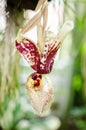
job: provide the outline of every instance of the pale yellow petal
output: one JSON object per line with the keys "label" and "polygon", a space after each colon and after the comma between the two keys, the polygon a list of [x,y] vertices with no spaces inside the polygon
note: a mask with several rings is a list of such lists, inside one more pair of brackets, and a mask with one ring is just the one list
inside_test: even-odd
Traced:
{"label": "pale yellow petal", "polygon": [[42,7],[41,12],[40,9],[37,11],[36,15],[33,16],[29,21],[22,29],[21,33],[23,34],[27,32],[29,30],[36,25],[37,25],[38,22],[41,18],[44,10],[47,5],[45,3]]}
{"label": "pale yellow petal", "polygon": [[46,0],[39,0],[35,9],[36,10],[37,10],[42,6],[45,1],[48,1]]}
{"label": "pale yellow petal", "polygon": [[66,21],[63,25],[59,33],[59,38],[62,42],[63,41],[67,34],[73,29],[74,25],[72,21]]}
{"label": "pale yellow petal", "polygon": [[37,33],[38,45],[41,53],[43,51],[45,43],[45,29],[47,24],[48,10],[48,4],[46,2],[46,5],[43,11],[42,17],[43,19],[43,23],[42,25],[41,20],[38,22],[37,27]]}
{"label": "pale yellow petal", "polygon": [[57,49],[58,48],[62,45],[61,44],[67,35],[74,27],[74,26],[73,22],[69,20],[70,21],[66,21],[63,25],[60,31],[55,40],[56,44]]}

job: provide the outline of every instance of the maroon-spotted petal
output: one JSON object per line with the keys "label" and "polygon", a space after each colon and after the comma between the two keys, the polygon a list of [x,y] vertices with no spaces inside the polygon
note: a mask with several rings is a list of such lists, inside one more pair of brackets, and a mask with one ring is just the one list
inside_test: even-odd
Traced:
{"label": "maroon-spotted petal", "polygon": [[37,47],[36,46],[31,40],[25,39],[24,41],[23,39],[23,43],[18,43],[16,40],[16,46],[18,50],[23,56],[30,64],[33,69],[37,71],[38,69],[38,67],[37,67],[40,62],[40,55]]}
{"label": "maroon-spotted petal", "polygon": [[52,72],[51,71],[53,66],[54,60],[56,54],[58,49],[57,48],[56,46],[55,48],[55,43],[50,44],[46,45],[45,44],[45,48],[43,53],[42,56],[38,69],[38,71],[36,72],[44,74]]}
{"label": "maroon-spotted petal", "polygon": [[50,73],[52,69],[54,61],[54,59],[58,49],[57,48],[56,46],[55,48],[55,42],[50,44],[45,44],[44,50],[42,54],[41,55],[37,47],[36,46],[31,40],[26,39],[22,41],[24,42],[22,43],[18,43],[16,40],[16,46],[19,51],[23,56],[30,64],[31,67],[39,73],[42,74]]}

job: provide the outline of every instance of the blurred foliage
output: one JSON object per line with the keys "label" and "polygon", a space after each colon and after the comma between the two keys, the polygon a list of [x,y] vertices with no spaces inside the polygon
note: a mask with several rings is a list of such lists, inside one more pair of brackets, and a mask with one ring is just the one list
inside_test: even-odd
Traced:
{"label": "blurred foliage", "polygon": [[[73,48],[72,52],[74,52],[74,55],[73,53],[75,60],[74,64],[74,68],[73,79],[72,86],[74,90],[75,95],[75,99],[74,103],[76,103],[73,105],[84,105],[84,102],[86,105],[86,95],[84,94],[86,93],[85,91],[86,91],[84,84],[84,83],[86,79],[86,76],[84,80],[83,70],[82,72],[84,66],[86,69],[86,62],[85,60],[85,65],[83,66],[84,61],[83,57],[86,56],[86,45],[85,47],[86,41],[85,42],[86,38],[85,40],[86,34],[86,11],[84,3],[82,6],[83,6],[83,11],[81,12],[83,12],[79,18],[79,15],[80,5],[76,4],[76,13],[78,17],[78,18],[76,17],[75,21],[75,25],[73,33]],[[84,91],[85,93],[84,93],[83,93],[83,89],[85,89],[85,90]],[[82,99],[84,98],[85,100]]]}
{"label": "blurred foliage", "polygon": [[85,0],[83,4],[83,1],[77,1],[79,2],[75,2],[75,10],[73,10],[75,13],[75,25],[73,33],[73,45],[71,53],[73,55],[74,59],[74,64],[73,71],[72,82],[71,87],[73,88],[74,100],[70,113],[70,115],[68,119],[69,119],[69,125],[68,129],[79,130],[85,130],[86,128],[86,7],[85,9],[86,5],[86,1]]}

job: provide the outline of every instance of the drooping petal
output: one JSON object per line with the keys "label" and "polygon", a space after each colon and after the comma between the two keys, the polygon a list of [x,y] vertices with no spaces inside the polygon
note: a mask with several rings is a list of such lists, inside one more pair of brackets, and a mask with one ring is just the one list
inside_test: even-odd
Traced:
{"label": "drooping petal", "polygon": [[46,62],[46,70],[48,70],[48,72],[51,72],[53,65],[56,54],[58,50],[57,48],[54,48],[49,54],[47,57]]}
{"label": "drooping petal", "polygon": [[37,72],[40,73],[44,74],[49,73],[51,72],[54,61],[54,59],[58,49],[57,48],[56,46],[55,48],[55,42],[51,44],[45,44],[44,50],[41,57],[40,64],[39,64]]}
{"label": "drooping petal", "polygon": [[16,46],[19,51],[23,56],[30,64],[30,65],[33,69],[37,71],[37,68],[39,67],[37,67],[40,62],[40,54],[38,48],[36,46],[31,40],[25,39],[25,41],[24,39],[22,43],[18,43],[16,40]]}

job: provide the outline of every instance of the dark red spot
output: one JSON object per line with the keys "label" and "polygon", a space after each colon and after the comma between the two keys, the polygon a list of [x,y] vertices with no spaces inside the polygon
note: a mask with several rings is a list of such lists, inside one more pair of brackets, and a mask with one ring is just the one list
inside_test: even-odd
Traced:
{"label": "dark red spot", "polygon": [[35,72],[31,74],[32,79],[34,80],[38,80],[42,78],[42,75],[38,73]]}
{"label": "dark red spot", "polygon": [[46,47],[47,47],[46,43],[45,46]]}
{"label": "dark red spot", "polygon": [[40,74],[39,73],[38,78],[42,79],[42,75]]}
{"label": "dark red spot", "polygon": [[36,87],[40,85],[40,80],[35,80],[34,85],[34,87]]}
{"label": "dark red spot", "polygon": [[36,80],[37,78],[37,74],[35,73],[34,72],[31,76],[33,80]]}

